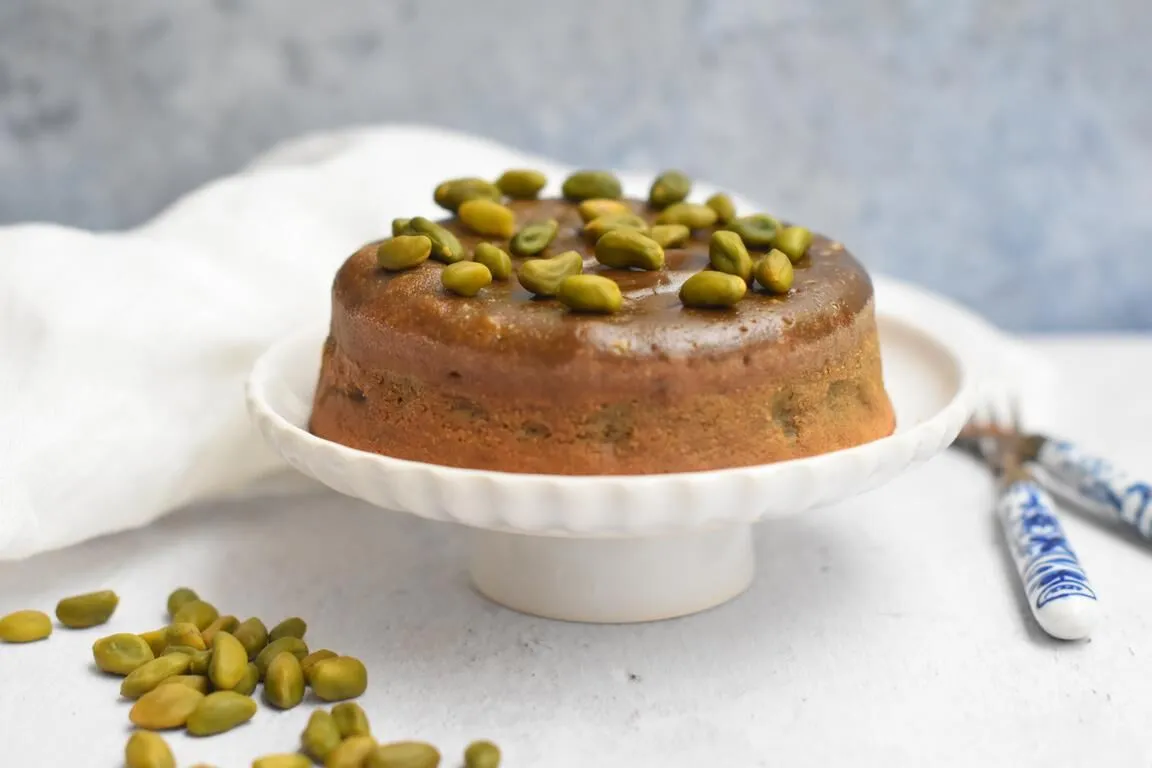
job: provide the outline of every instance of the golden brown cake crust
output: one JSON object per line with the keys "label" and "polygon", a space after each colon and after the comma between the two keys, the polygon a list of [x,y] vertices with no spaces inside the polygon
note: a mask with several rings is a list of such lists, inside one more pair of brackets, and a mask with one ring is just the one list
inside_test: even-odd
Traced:
{"label": "golden brown cake crust", "polygon": [[[770,462],[844,448],[891,433],[893,414],[882,384],[870,280],[864,268],[840,245],[818,235],[796,268],[795,285],[787,297],[751,292],[731,310],[685,309],[676,295],[682,282],[708,265],[708,230],[701,230],[682,248],[666,250],[666,269],[655,272],[611,270],[596,263],[575,207],[564,200],[511,201],[518,225],[554,217],[561,227],[546,256],[577,249],[585,255],[585,272],[606,275],[619,283],[626,299],[623,312],[610,316],[573,314],[555,300],[535,299],[513,279],[495,282],[473,299],[447,294],[440,285],[438,262],[395,274],[377,269],[374,243],[352,255],[337,274],[333,288],[333,316],[310,428],[318,435],[353,447],[403,458],[464,467],[558,474],[639,474],[710,469]],[[507,247],[505,242],[471,235],[456,219],[440,222],[455,232],[469,253],[481,239]],[[634,200],[633,209],[650,220],[656,214]]]}

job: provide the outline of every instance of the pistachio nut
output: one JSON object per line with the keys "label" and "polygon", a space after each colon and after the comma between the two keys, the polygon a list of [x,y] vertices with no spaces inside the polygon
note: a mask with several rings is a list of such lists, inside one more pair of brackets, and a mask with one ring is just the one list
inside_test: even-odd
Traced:
{"label": "pistachio nut", "polygon": [[502,192],[496,185],[483,179],[472,177],[464,177],[446,181],[437,186],[434,192],[434,201],[441,207],[455,213],[464,202],[474,199],[486,199],[498,202],[502,197]]}
{"label": "pistachio nut", "polygon": [[767,255],[757,261],[754,270],[754,276],[757,282],[773,294],[786,294],[791,289],[794,279],[794,272],[791,260],[785,253],[777,249],[772,249]]}
{"label": "pistachio nut", "polygon": [[121,695],[127,698],[137,698],[157,687],[161,681],[170,677],[187,673],[191,662],[191,657],[182,653],[170,653],[159,657],[140,666],[127,675],[122,682],[120,689]]}
{"label": "pistachio nut", "polygon": [[653,208],[662,209],[685,200],[688,196],[691,190],[692,183],[688,176],[678,170],[668,170],[657,176],[650,188],[648,204]]}
{"label": "pistachio nut", "polygon": [[726,229],[737,233],[749,248],[761,248],[771,246],[773,243],[780,225],[776,219],[766,214],[753,214],[733,219],[726,225]]}
{"label": "pistachio nut", "polygon": [[453,263],[466,259],[466,254],[462,245],[453,233],[444,227],[426,218],[417,216],[411,219],[408,226],[408,234],[415,235],[423,235],[429,238],[432,244],[430,257],[444,263]]}
{"label": "pistachio nut", "polygon": [[490,271],[485,265],[472,261],[462,261],[445,267],[441,272],[441,281],[444,288],[453,293],[466,297],[473,297],[492,282],[492,275]]}
{"label": "pistachio nut", "polygon": [[465,751],[465,768],[499,768],[501,757],[501,753],[497,745],[489,741],[479,740],[469,744]]}
{"label": "pistachio nut", "polygon": [[250,661],[255,659],[258,654],[268,643],[268,632],[263,622],[259,618],[253,617],[247,619],[240,624],[232,634],[245,648]]}
{"label": "pistachio nut", "polygon": [[507,252],[495,245],[487,242],[480,242],[475,246],[472,260],[487,267],[492,277],[498,280],[507,280],[512,272],[512,264],[511,259]]}
{"label": "pistachio nut", "polygon": [[410,218],[394,218],[391,223],[391,234],[394,237],[406,234],[411,220]]}
{"label": "pistachio nut", "polygon": [[648,233],[650,237],[664,248],[668,248],[680,246],[690,238],[691,232],[688,227],[680,224],[666,224],[653,226]]}
{"label": "pistachio nut", "polygon": [[283,620],[269,631],[268,638],[270,642],[275,641],[283,637],[294,637],[299,639],[303,639],[307,630],[307,623],[302,618],[296,617],[292,617]]}
{"label": "pistachio nut", "polygon": [[353,736],[371,736],[371,730],[368,718],[362,707],[355,702],[345,701],[333,707],[331,713],[341,738],[347,738]]}
{"label": "pistachio nut", "polygon": [[239,621],[236,616],[225,615],[219,617],[202,632],[203,639],[207,647],[211,647],[216,633],[220,631],[225,631],[231,633],[238,627]]}
{"label": "pistachio nut", "polygon": [[322,709],[312,711],[306,726],[301,734],[301,745],[304,752],[310,755],[318,762],[323,762],[328,756],[343,740],[333,715]]}
{"label": "pistachio nut", "polygon": [[265,677],[267,669],[271,662],[279,653],[287,651],[295,655],[298,660],[308,655],[308,648],[304,641],[298,638],[290,637],[284,637],[270,643],[257,655],[255,662],[261,674],[261,680]]}
{"label": "pistachio nut", "polygon": [[500,191],[509,198],[518,199],[536,199],[548,181],[545,175],[539,171],[526,169],[511,169],[504,172],[497,180],[495,184]]}
{"label": "pistachio nut", "polygon": [[263,756],[256,759],[252,763],[251,768],[312,768],[312,762],[307,756],[297,753],[284,753]]}
{"label": "pistachio nut", "polygon": [[240,694],[250,696],[255,690],[260,679],[260,674],[259,670],[254,662],[249,662],[246,667],[244,676],[239,683],[232,688],[233,691]]}
{"label": "pistachio nut", "polygon": [[627,230],[615,230],[607,233],[597,241],[595,248],[595,256],[598,261],[606,266],[618,269],[634,268],[646,270],[658,270],[664,266],[664,250],[656,241],[638,232]]}
{"label": "pistachio nut", "polygon": [[213,644],[212,654],[209,664],[208,676],[217,690],[232,690],[244,679],[248,669],[247,653],[243,645],[231,634],[224,631],[216,632]]}
{"label": "pistachio nut", "polygon": [[634,212],[627,203],[617,199],[593,198],[578,203],[577,210],[581,218],[585,223],[605,215],[616,214],[630,214]]}
{"label": "pistachio nut", "polygon": [[118,633],[97,640],[92,647],[95,664],[104,672],[119,675],[126,675],[155,658],[153,651],[146,641],[137,635],[126,633]]}
{"label": "pistachio nut", "polygon": [[183,685],[194,689],[203,694],[208,694],[211,688],[209,678],[203,675],[177,675],[166,678],[160,682],[157,688],[167,685]]}
{"label": "pistachio nut", "polygon": [[86,628],[105,623],[114,612],[120,600],[114,591],[105,590],[66,598],[59,601],[56,607],[56,616],[61,623],[70,628]]}
{"label": "pistachio nut", "polygon": [[130,721],[139,727],[151,730],[158,730],[182,727],[200,702],[205,698],[203,693],[189,686],[169,684],[158,686],[152,690],[141,695],[132,706],[129,715]]}
{"label": "pistachio nut", "polygon": [[363,694],[367,687],[367,671],[362,662],[356,658],[343,656],[318,662],[311,667],[309,680],[313,692],[320,698],[326,701],[337,701],[354,698]]}
{"label": "pistachio nut", "polygon": [[553,257],[529,260],[523,263],[517,271],[518,280],[525,289],[539,296],[554,296],[558,292],[560,283],[567,277],[583,272],[583,257],[576,251],[568,251]]}
{"label": "pistachio nut", "polygon": [[170,617],[174,616],[182,605],[193,600],[200,600],[199,596],[193,589],[185,587],[180,587],[171,592],[167,599],[167,610]]}
{"label": "pistachio nut", "polygon": [[125,764],[127,768],[176,768],[174,755],[164,739],[158,734],[148,731],[135,731],[130,736],[125,747]]}
{"label": "pistachio nut", "polygon": [[428,259],[432,251],[432,242],[430,238],[424,235],[400,235],[379,243],[376,250],[376,260],[379,267],[388,271],[400,271],[413,268],[420,265]]}
{"label": "pistachio nut", "polygon": [[630,213],[622,214],[607,214],[592,220],[583,227],[583,234],[592,241],[596,241],[609,231],[622,230],[631,230],[647,233],[649,229],[648,223],[638,215]]}
{"label": "pistachio nut", "polygon": [[302,701],[305,690],[305,683],[298,658],[289,651],[283,651],[273,658],[267,669],[264,680],[264,698],[270,704],[281,709],[291,709]]}
{"label": "pistachio nut", "polygon": [[437,768],[440,762],[440,753],[435,747],[427,743],[411,741],[404,741],[381,745],[368,755],[367,759],[364,763],[365,768]]}
{"label": "pistachio nut", "polygon": [[366,736],[354,736],[344,740],[334,749],[328,755],[324,763],[325,768],[365,768],[367,756],[377,748],[377,743],[373,738]]}
{"label": "pistachio nut", "polygon": [[611,199],[620,198],[622,194],[621,184],[615,175],[607,171],[583,170],[574,173],[565,180],[562,187],[562,194],[566,199],[577,202],[595,198],[602,198]]}
{"label": "pistachio nut", "polygon": [[160,656],[167,646],[167,627],[163,627],[158,629],[138,634],[138,636],[148,644],[152,651],[154,656]]}
{"label": "pistachio nut", "polygon": [[307,678],[309,670],[314,664],[320,661],[331,658],[337,658],[338,654],[328,649],[320,649],[310,653],[301,660],[301,668]]}
{"label": "pistachio nut", "polygon": [[717,222],[721,224],[727,224],[735,218],[735,206],[729,195],[722,193],[718,193],[711,196],[705,201],[705,205],[713,209],[717,215]]}
{"label": "pistachio nut", "polygon": [[709,256],[711,265],[715,270],[738,276],[747,282],[751,276],[752,266],[752,260],[740,236],[733,232],[727,231],[717,231],[712,233],[709,243]]}
{"label": "pistachio nut", "polygon": [[623,302],[620,288],[615,281],[600,275],[589,275],[581,274],[567,277],[560,284],[557,297],[560,302],[574,311],[610,314],[620,311]]}
{"label": "pistachio nut", "polygon": [[9,614],[0,619],[0,641],[11,643],[24,643],[42,640],[51,635],[52,625],[50,617],[41,611],[31,610],[21,610]]}
{"label": "pistachio nut", "polygon": [[679,291],[680,300],[685,306],[700,308],[726,308],[736,305],[747,291],[747,283],[738,276],[718,271],[703,271],[693,275],[686,280]]}
{"label": "pistachio nut", "polygon": [[535,256],[544,251],[555,238],[559,228],[558,223],[554,218],[546,221],[530,223],[524,226],[511,240],[509,247],[512,254],[520,257]]}
{"label": "pistachio nut", "polygon": [[690,229],[699,229],[709,227],[715,224],[717,220],[716,211],[706,205],[686,202],[679,202],[671,205],[663,210],[656,220],[656,224],[680,224],[686,226]]}
{"label": "pistachio nut", "polygon": [[477,234],[507,239],[515,233],[515,215],[511,209],[495,201],[477,198],[467,201],[460,206],[457,214],[462,222],[470,229]]}
{"label": "pistachio nut", "polygon": [[183,604],[172,617],[172,624],[185,623],[193,623],[201,632],[213,623],[219,616],[217,609],[211,604],[201,600],[192,600]]}
{"label": "pistachio nut", "polygon": [[788,226],[778,232],[774,241],[774,247],[784,253],[794,263],[800,261],[806,253],[812,242],[813,236],[810,230],[797,226]]}
{"label": "pistachio nut", "polygon": [[202,699],[186,720],[186,726],[189,733],[196,736],[206,736],[226,732],[250,720],[256,714],[257,704],[252,698],[232,691],[219,691],[210,694]]}
{"label": "pistachio nut", "polygon": [[195,624],[188,622],[178,622],[170,625],[167,631],[166,646],[186,646],[198,650],[206,650],[208,646],[205,642],[200,631]]}

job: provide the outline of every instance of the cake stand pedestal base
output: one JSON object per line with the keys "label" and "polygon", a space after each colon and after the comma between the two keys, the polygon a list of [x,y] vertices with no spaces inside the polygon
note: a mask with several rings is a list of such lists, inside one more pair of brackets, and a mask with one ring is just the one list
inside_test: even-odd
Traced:
{"label": "cake stand pedestal base", "polygon": [[638,538],[579,538],[535,536],[479,530],[472,531],[471,576],[478,591],[493,601],[520,612],[553,619],[595,623],[626,623],[652,621],[693,614],[724,603],[741,594],[750,585],[755,567],[750,524],[741,524],[687,534]]}

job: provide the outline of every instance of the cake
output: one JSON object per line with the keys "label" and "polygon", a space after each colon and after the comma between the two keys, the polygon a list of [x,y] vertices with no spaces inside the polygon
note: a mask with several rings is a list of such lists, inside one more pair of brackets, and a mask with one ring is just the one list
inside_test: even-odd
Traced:
{"label": "cake", "polygon": [[648,200],[623,199],[616,179],[605,172],[578,172],[564,182],[562,197],[539,198],[545,179],[534,171],[509,171],[495,183],[477,179],[455,179],[439,186],[434,198],[454,215],[436,222],[421,217],[393,221],[393,236],[364,245],[343,263],[332,286],[332,315],[310,421],[311,433],[342,445],[402,459],[480,470],[569,475],[632,475],[709,470],[771,463],[844,449],[884,437],[894,430],[894,414],[883,384],[872,284],[864,267],[840,243],[762,214],[737,217],[727,196],[715,195],[704,204],[686,202],[691,183],[679,172],[665,172],[654,182]]}

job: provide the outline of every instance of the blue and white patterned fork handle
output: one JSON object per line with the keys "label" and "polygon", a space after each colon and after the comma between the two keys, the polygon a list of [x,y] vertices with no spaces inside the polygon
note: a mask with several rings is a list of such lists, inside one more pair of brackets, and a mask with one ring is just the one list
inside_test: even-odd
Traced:
{"label": "blue and white patterned fork handle", "polygon": [[1152,484],[1139,481],[1105,460],[1085,453],[1069,442],[1049,440],[1042,445],[1036,461],[1047,474],[1071,493],[1077,502],[1090,508],[1102,509],[1132,527],[1143,537],[1152,539]]}
{"label": "blue and white patterned fork handle", "polygon": [[1051,498],[1032,480],[1021,480],[1008,486],[999,499],[997,509],[1030,609],[1043,629],[1049,634],[1062,639],[1081,639],[1088,636],[1095,624],[1097,614],[1096,595],[1054,512],[1055,508]]}

